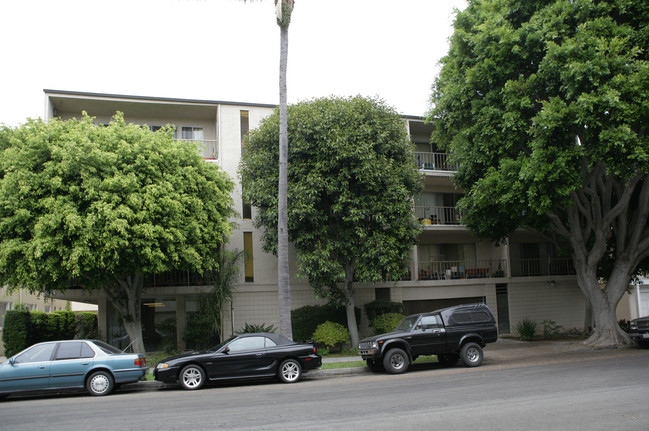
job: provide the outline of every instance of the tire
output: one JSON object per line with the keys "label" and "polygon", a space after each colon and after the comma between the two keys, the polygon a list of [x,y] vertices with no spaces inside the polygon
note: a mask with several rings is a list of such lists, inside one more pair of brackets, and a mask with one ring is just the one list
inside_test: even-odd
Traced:
{"label": "tire", "polygon": [[367,366],[369,370],[375,373],[378,373],[384,371],[383,365],[380,361],[372,359],[367,359],[366,362]]}
{"label": "tire", "polygon": [[112,376],[109,372],[103,371],[96,371],[90,375],[86,383],[86,388],[89,393],[94,396],[102,396],[110,394],[114,389],[114,380]]}
{"label": "tire", "polygon": [[203,387],[206,379],[204,370],[198,365],[191,364],[184,367],[181,371],[179,377],[179,381],[180,385],[183,389],[190,390],[197,390]]}
{"label": "tire", "polygon": [[465,365],[469,367],[475,367],[479,366],[482,362],[484,357],[482,348],[478,344],[473,342],[470,342],[463,345],[460,352],[460,356]]}
{"label": "tire", "polygon": [[278,377],[282,382],[287,383],[293,383],[297,382],[301,378],[302,372],[299,362],[293,359],[288,359],[283,361],[280,365],[278,369]]}
{"label": "tire", "polygon": [[448,353],[446,354],[441,354],[437,355],[438,362],[443,366],[446,367],[451,367],[456,365],[459,359],[459,355],[455,353]]}
{"label": "tire", "polygon": [[383,366],[388,373],[393,374],[399,374],[403,373],[408,370],[409,364],[409,358],[407,354],[402,349],[398,348],[394,348],[389,350],[383,359]]}

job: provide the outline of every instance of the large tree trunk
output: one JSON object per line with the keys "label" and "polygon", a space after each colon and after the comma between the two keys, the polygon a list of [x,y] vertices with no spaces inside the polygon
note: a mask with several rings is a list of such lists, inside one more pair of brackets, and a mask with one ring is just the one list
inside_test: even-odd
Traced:
{"label": "large tree trunk", "polygon": [[[605,166],[601,165],[592,170],[589,181],[582,190],[573,193],[574,205],[566,210],[564,220],[556,214],[550,216],[554,224],[554,231],[570,241],[579,288],[590,303],[595,324],[593,335],[584,343],[602,347],[614,347],[631,343],[630,337],[619,326],[616,314],[616,308],[628,287],[632,276],[641,261],[649,255],[649,242],[647,226],[647,219],[649,215],[649,181],[641,181],[644,174],[639,174],[627,181],[617,179],[606,171]],[[614,252],[614,264],[604,288],[600,287],[598,268],[607,253],[611,252],[611,246]],[[638,192],[638,204],[635,208],[631,203],[634,192]]]}
{"label": "large tree trunk", "polygon": [[346,274],[345,287],[346,305],[345,303],[347,321],[351,339],[351,345],[352,349],[357,347],[359,342],[359,337],[358,328],[355,315],[355,302],[353,294],[353,266],[347,263],[345,270]]}
{"label": "large tree trunk", "polygon": [[291,312],[290,303],[290,283],[288,249],[288,228],[287,199],[288,177],[288,133],[286,76],[288,49],[288,25],[280,25],[280,120],[279,143],[279,174],[278,197],[278,289],[280,320],[280,333],[286,337],[292,340]]}
{"label": "large tree trunk", "polygon": [[112,305],[120,314],[123,321],[124,327],[130,339],[131,347],[134,352],[141,353],[145,353],[145,351],[142,334],[141,315],[141,301],[143,289],[143,274],[140,273],[124,275],[115,277],[115,281],[109,285],[105,285],[103,289]]}

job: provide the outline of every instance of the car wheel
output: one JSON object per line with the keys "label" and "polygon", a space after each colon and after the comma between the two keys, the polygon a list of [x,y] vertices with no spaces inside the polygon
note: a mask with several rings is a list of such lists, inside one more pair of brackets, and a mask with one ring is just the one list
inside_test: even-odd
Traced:
{"label": "car wheel", "polygon": [[460,355],[463,362],[469,367],[474,367],[478,366],[482,363],[483,359],[483,353],[482,349],[478,344],[473,342],[469,342],[462,346]]}
{"label": "car wheel", "polygon": [[181,387],[187,390],[195,390],[200,389],[204,385],[205,381],[205,373],[201,367],[197,365],[190,364],[184,367],[181,371],[179,380]]}
{"label": "car wheel", "polygon": [[367,359],[366,362],[367,366],[371,371],[376,373],[384,371],[383,365],[380,361],[372,359]]}
{"label": "car wheel", "polygon": [[459,359],[459,355],[454,353],[450,353],[446,354],[443,354],[437,355],[438,362],[443,366],[446,367],[451,367],[457,364],[457,363]]}
{"label": "car wheel", "polygon": [[399,374],[404,373],[408,369],[409,365],[409,359],[407,354],[401,349],[397,348],[393,348],[387,352],[383,359],[383,365],[386,371],[391,374]]}
{"label": "car wheel", "polygon": [[114,380],[111,374],[105,371],[97,371],[90,375],[86,383],[87,390],[91,395],[96,396],[101,396],[106,395],[112,392],[114,388]]}
{"label": "car wheel", "polygon": [[296,382],[300,379],[302,371],[299,362],[293,359],[287,359],[281,363],[278,372],[278,376],[281,381],[285,383],[292,383]]}

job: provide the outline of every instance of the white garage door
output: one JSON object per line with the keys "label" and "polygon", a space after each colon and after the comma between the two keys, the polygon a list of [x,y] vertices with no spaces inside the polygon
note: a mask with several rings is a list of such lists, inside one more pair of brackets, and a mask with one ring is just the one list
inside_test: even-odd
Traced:
{"label": "white garage door", "polygon": [[639,289],[639,317],[649,316],[649,286],[641,286]]}

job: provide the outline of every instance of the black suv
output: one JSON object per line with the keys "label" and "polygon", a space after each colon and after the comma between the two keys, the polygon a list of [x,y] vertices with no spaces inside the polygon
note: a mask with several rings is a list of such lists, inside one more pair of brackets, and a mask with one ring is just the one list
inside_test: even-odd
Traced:
{"label": "black suv", "polygon": [[370,370],[376,372],[384,370],[393,374],[403,373],[419,355],[437,355],[439,362],[447,366],[455,365],[460,358],[468,367],[475,367],[481,364],[483,359],[483,348],[486,344],[497,340],[497,329],[494,317],[486,304],[461,305],[425,313],[408,316],[401,322],[393,332],[364,339],[359,344],[359,352]]}
{"label": "black suv", "polygon": [[640,345],[645,347],[649,347],[649,316],[638,318],[630,321],[630,325],[629,333],[630,337]]}

